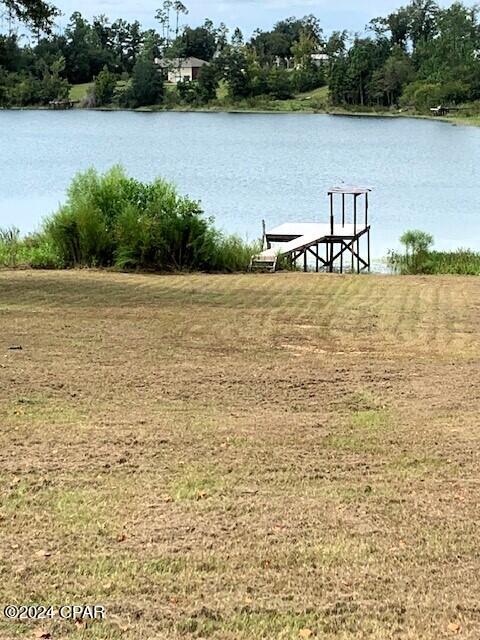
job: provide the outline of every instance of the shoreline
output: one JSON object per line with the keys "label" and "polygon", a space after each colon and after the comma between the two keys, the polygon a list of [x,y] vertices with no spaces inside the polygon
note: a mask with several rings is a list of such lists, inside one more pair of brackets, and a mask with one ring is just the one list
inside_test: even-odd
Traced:
{"label": "shoreline", "polygon": [[[479,127],[480,123],[480,116],[458,116],[449,117],[407,112],[401,113],[394,113],[387,111],[353,111],[342,109],[292,109],[260,108],[234,106],[230,107],[216,107],[180,108],[142,107],[134,109],[130,108],[104,107],[87,108],[79,107],[64,111],[112,112],[150,113],[154,114],[165,113],[241,114],[282,115],[315,115],[360,118],[384,118],[397,119],[404,118],[442,122],[446,124]],[[55,111],[46,106],[27,106],[23,107],[0,107],[0,112],[5,111]]]}

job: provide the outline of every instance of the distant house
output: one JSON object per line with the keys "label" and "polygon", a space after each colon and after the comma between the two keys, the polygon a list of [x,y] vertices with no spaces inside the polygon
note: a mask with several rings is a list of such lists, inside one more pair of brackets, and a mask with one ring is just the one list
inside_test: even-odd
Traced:
{"label": "distant house", "polygon": [[320,67],[328,63],[329,59],[329,55],[325,53],[315,53],[311,55],[311,57],[312,63],[319,67]]}
{"label": "distant house", "polygon": [[195,57],[181,58],[171,60],[163,59],[156,59],[155,62],[162,68],[166,70],[168,82],[177,84],[184,80],[193,81],[197,79],[201,68],[205,65],[209,64],[208,62]]}

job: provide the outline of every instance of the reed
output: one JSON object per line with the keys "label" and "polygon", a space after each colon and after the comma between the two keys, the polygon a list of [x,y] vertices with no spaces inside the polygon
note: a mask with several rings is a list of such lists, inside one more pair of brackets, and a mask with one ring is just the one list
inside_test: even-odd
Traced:
{"label": "reed", "polygon": [[16,227],[3,228],[5,229],[0,228],[0,267],[12,268],[25,267],[47,269],[60,268],[62,264],[60,257],[52,240],[44,233],[32,234],[22,238],[20,232]]}

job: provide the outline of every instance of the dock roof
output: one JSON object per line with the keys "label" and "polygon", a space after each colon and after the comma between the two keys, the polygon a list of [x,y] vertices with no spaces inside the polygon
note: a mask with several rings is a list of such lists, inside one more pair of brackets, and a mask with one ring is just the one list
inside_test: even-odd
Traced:
{"label": "dock roof", "polygon": [[340,186],[336,186],[329,189],[328,194],[333,194],[331,193],[337,194],[358,195],[362,195],[371,192],[370,188],[356,186],[346,185],[342,185]]}

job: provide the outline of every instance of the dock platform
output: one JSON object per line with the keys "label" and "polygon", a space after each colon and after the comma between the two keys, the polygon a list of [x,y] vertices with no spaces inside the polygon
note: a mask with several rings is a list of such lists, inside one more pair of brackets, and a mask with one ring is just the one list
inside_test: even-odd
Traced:
{"label": "dock platform", "polygon": [[[370,226],[368,222],[368,196],[370,189],[355,187],[333,187],[328,193],[330,200],[330,219],[328,223],[306,222],[285,223],[268,231],[264,230],[263,244],[265,249],[259,254],[252,257],[251,266],[252,270],[262,270],[275,271],[280,258],[286,258],[292,265],[296,265],[298,260],[302,257],[304,271],[308,270],[309,257],[314,259],[315,271],[342,272],[348,268],[359,273],[364,270],[370,270],[371,263],[370,252]],[[336,196],[341,196],[341,215],[336,216],[335,205]],[[358,211],[358,198],[364,199],[363,215],[360,221]],[[361,252],[361,241],[365,237],[367,244],[365,258]],[[353,197],[353,207],[347,212],[347,196]]]}

